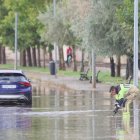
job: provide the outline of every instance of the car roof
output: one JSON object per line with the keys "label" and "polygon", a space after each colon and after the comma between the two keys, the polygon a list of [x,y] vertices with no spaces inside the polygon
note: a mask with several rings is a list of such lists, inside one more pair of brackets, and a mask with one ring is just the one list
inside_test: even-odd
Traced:
{"label": "car roof", "polygon": [[0,70],[0,73],[17,73],[25,75],[24,74],[22,70],[21,70]]}

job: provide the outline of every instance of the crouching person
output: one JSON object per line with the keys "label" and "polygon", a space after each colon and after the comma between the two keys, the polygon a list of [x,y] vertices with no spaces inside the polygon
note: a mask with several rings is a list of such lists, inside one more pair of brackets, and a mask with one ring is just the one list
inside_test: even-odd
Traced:
{"label": "crouching person", "polygon": [[[111,96],[115,96],[116,101],[115,105],[114,114],[116,114],[120,108],[124,108],[129,106],[129,105],[137,96],[140,92],[138,88],[135,86],[131,84],[122,84],[115,86],[111,86],[110,90]],[[127,109],[126,111],[128,111]]]}

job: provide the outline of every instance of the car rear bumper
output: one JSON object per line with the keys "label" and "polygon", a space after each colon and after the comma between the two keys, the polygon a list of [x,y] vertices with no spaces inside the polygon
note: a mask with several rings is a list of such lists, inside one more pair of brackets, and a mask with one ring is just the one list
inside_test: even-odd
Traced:
{"label": "car rear bumper", "polygon": [[1,102],[6,101],[15,101],[22,102],[27,101],[27,103],[29,99],[25,96],[23,95],[0,95],[0,102],[3,101]]}

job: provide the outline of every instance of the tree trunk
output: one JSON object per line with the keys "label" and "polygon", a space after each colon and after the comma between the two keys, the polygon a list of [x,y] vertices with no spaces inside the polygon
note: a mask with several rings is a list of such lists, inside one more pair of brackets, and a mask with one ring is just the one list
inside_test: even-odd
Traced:
{"label": "tree trunk", "polygon": [[73,47],[73,56],[72,54],[73,58],[73,62],[74,64],[73,71],[77,71],[77,67],[76,58],[76,49],[74,45]]}
{"label": "tree trunk", "polygon": [[6,54],[5,47],[2,48],[3,58],[3,64],[6,64]]}
{"label": "tree trunk", "polygon": [[2,46],[0,46],[0,65],[2,62]]}
{"label": "tree trunk", "polygon": [[54,45],[50,44],[49,44],[48,44],[47,48],[48,46],[49,57],[49,61],[53,61],[52,54],[53,49],[54,51]]}
{"label": "tree trunk", "polygon": [[3,47],[1,45],[1,64],[3,64]]}
{"label": "tree trunk", "polygon": [[20,60],[19,65],[22,66],[23,66],[23,52],[24,51],[20,50],[20,56],[19,54]]}
{"label": "tree trunk", "polygon": [[119,56],[117,56],[117,67],[116,65],[117,71],[117,77],[120,77],[121,73],[121,57]]}
{"label": "tree trunk", "polygon": [[31,52],[31,48],[29,46],[26,51],[27,51],[27,54],[28,66],[32,66],[32,61]]}
{"label": "tree trunk", "polygon": [[82,49],[82,53],[81,64],[80,72],[84,72],[84,49]]}
{"label": "tree trunk", "polygon": [[115,67],[114,58],[112,57],[110,57],[110,63],[111,73],[111,77],[115,77]]}
{"label": "tree trunk", "polygon": [[24,50],[20,52],[20,65],[23,66],[27,66],[26,59],[26,50]]}
{"label": "tree trunk", "polygon": [[59,49],[59,70],[66,70],[64,58],[63,48],[61,47],[57,48]]}
{"label": "tree trunk", "polygon": [[24,50],[20,52],[20,65],[23,66],[27,66],[26,61],[26,50]]}
{"label": "tree trunk", "polygon": [[37,48],[38,52],[37,50],[38,56],[38,67],[41,67],[41,63],[40,56],[40,47],[38,45]]}
{"label": "tree trunk", "polygon": [[53,60],[52,56],[52,52],[53,51],[49,52],[49,61],[52,61]]}
{"label": "tree trunk", "polygon": [[138,53],[138,68],[140,71],[140,53]]}
{"label": "tree trunk", "polygon": [[6,64],[6,60],[5,47],[1,46],[0,47],[0,64]]}
{"label": "tree trunk", "polygon": [[33,59],[32,57],[33,62],[33,66],[37,66],[37,62],[36,53],[36,48],[34,46],[32,49],[32,53]]}
{"label": "tree trunk", "polygon": [[23,66],[27,66],[26,55],[26,51],[24,49],[23,54]]}
{"label": "tree trunk", "polygon": [[127,60],[126,71],[126,80],[127,78],[128,80],[129,76],[133,77],[133,58],[128,56]]}
{"label": "tree trunk", "polygon": [[43,66],[45,69],[46,65],[45,67],[45,62],[46,56],[45,58],[46,54],[46,47],[44,45],[43,50]]}

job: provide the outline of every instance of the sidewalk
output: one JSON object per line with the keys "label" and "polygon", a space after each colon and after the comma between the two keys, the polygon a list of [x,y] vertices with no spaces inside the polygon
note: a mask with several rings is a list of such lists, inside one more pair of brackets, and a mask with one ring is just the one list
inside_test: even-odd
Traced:
{"label": "sidewalk", "polygon": [[77,78],[73,77],[58,76],[45,74],[45,73],[29,72],[25,71],[25,74],[29,77],[31,81],[36,82],[40,82],[44,84],[44,82],[50,87],[55,87],[60,88],[66,90],[64,89],[71,90],[84,90],[88,91],[86,90],[92,91],[97,90],[108,91],[110,87],[111,86],[106,84],[100,83],[96,83],[96,88],[93,88],[93,85],[88,81],[90,80],[81,81]]}
{"label": "sidewalk", "polygon": [[[30,72],[25,71],[25,74],[26,72],[28,76],[31,80],[32,82],[32,79],[36,80],[36,82],[40,81],[41,82],[46,82],[46,84],[50,87],[65,89],[74,90],[84,90],[88,91],[86,90],[93,91],[104,91],[108,92],[110,88],[110,85],[109,84],[101,83],[96,83],[96,88],[93,88],[92,82],[91,84],[89,81],[90,80],[80,81],[79,78],[72,77],[68,77],[57,75],[57,76],[44,73]],[[96,67],[96,70],[99,71],[99,70],[102,71],[110,71],[110,67],[109,67],[105,65],[106,66],[102,65],[104,66],[100,66]],[[125,68],[122,68],[121,71],[121,75],[124,76],[125,74]]]}

